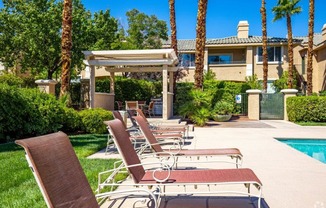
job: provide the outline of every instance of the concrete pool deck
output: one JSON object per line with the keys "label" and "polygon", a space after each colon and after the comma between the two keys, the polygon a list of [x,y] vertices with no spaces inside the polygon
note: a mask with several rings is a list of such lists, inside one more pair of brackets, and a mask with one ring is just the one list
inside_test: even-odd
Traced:
{"label": "concrete pool deck", "polygon": [[[244,157],[243,163],[242,167],[252,169],[263,183],[263,197],[266,204],[262,207],[281,208],[322,208],[326,207],[326,165],[276,140],[275,138],[326,138],[326,127],[303,127],[286,121],[267,120],[263,121],[242,121],[250,123],[246,124],[243,123],[232,127],[216,128],[212,126],[200,128],[196,127],[194,132],[191,132],[195,137],[187,147],[188,149],[219,148],[235,147],[240,149]],[[214,199],[210,198],[212,204],[208,207],[247,207],[248,204],[241,203],[241,199],[224,198],[214,204]],[[109,158],[116,157],[116,154],[106,155],[103,153],[97,153],[92,157]],[[181,205],[173,205],[173,203],[164,203],[159,207],[182,207]],[[191,197],[185,200],[193,205],[197,203],[191,202],[197,197]],[[220,164],[215,164],[210,168],[221,168]],[[127,203],[120,207],[128,207],[132,205]],[[199,205],[194,207],[206,207],[209,205]],[[181,201],[185,199],[180,198],[176,200]],[[109,207],[106,204],[102,207]],[[223,203],[227,206],[221,206]],[[191,207],[187,205],[185,207]]]}

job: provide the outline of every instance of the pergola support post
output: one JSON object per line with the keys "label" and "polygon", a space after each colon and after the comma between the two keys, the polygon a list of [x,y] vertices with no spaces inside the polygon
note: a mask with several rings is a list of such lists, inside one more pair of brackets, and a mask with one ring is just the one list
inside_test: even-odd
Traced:
{"label": "pergola support post", "polygon": [[95,66],[90,66],[90,94],[89,92],[90,98],[89,96],[90,100],[90,108],[94,108],[95,92]]}
{"label": "pergola support post", "polygon": [[168,105],[166,105],[168,102],[168,67],[167,65],[163,65],[163,69],[162,73],[163,79],[163,85],[162,90],[163,96],[162,117],[165,121],[166,120],[169,118],[168,115],[168,107],[169,109]]}

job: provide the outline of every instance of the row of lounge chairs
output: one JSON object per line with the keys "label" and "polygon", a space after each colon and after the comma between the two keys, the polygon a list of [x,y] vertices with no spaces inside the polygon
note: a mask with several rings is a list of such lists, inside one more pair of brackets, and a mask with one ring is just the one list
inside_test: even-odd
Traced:
{"label": "row of lounge chairs", "polygon": [[[163,149],[155,134],[175,134],[166,132],[164,130],[173,130],[173,126],[167,127],[162,127],[161,133],[152,130],[143,116],[139,115],[133,117],[142,136],[142,139],[146,141],[142,146],[141,151],[137,152],[132,143],[131,137],[125,124],[119,119],[115,119],[106,123],[116,146],[122,158],[122,162],[117,162],[116,168],[99,173],[99,186],[98,193],[94,196],[68,138],[63,132],[56,133],[29,139],[17,140],[16,143],[24,147],[27,159],[45,199],[47,203],[48,207],[99,207],[98,202],[102,199],[111,199],[116,195],[127,195],[131,194],[135,195],[139,194],[148,197],[150,207],[158,207],[162,199],[166,199],[169,196],[176,196],[185,194],[196,195],[234,194],[247,195],[251,201],[253,196],[258,198],[257,206],[261,208],[262,188],[262,183],[253,171],[247,168],[240,168],[242,160],[242,154],[237,148],[217,149],[186,149],[181,145],[177,145],[170,149]],[[209,158],[216,157],[235,159],[236,168],[228,169],[178,169],[178,160],[182,157],[205,157]],[[127,171],[132,179],[132,183],[122,183],[115,178],[116,174]],[[143,162],[142,158],[150,155],[158,159],[156,167],[153,161],[148,164]],[[247,187],[245,192],[243,188],[238,191],[234,191],[234,187],[238,185]],[[100,193],[104,187],[111,187],[110,192]],[[126,189],[113,190],[117,186],[126,186]],[[253,192],[250,191],[252,186],[258,189]],[[207,162],[216,162],[220,160],[212,159]],[[146,165],[150,165],[150,169],[146,169]],[[148,149],[153,152],[148,154]],[[219,189],[222,185],[224,189]],[[176,188],[183,187],[182,190]],[[180,144],[180,140],[176,143]],[[229,186],[233,188],[228,189]]]}

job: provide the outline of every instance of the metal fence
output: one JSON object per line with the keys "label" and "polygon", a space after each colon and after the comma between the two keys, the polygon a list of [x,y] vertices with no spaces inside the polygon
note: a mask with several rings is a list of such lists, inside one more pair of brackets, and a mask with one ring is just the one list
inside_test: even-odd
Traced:
{"label": "metal fence", "polygon": [[260,119],[263,120],[283,120],[284,118],[284,95],[281,93],[267,94],[269,93],[264,93],[260,95]]}

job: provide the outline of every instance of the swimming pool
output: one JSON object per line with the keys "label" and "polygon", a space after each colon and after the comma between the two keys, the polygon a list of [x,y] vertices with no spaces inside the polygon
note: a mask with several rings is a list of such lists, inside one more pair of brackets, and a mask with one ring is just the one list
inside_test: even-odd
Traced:
{"label": "swimming pool", "polygon": [[301,152],[309,156],[322,162],[326,164],[326,139],[285,139],[277,138],[279,141],[284,143]]}

